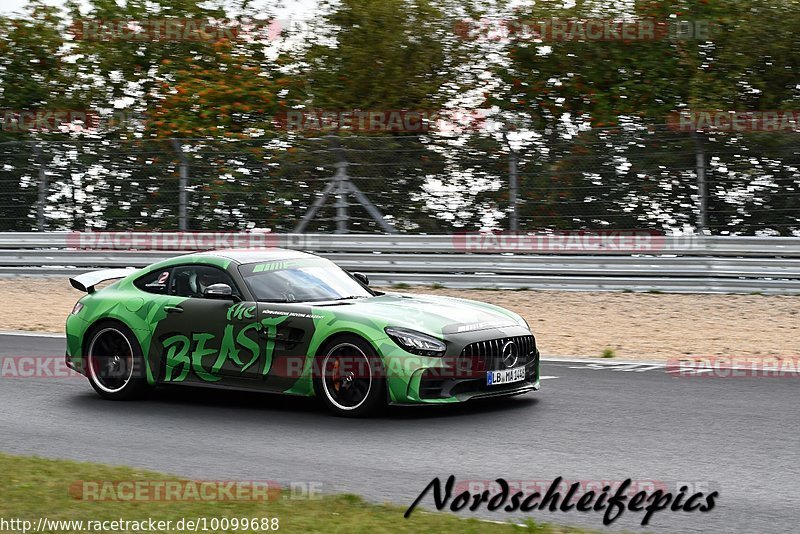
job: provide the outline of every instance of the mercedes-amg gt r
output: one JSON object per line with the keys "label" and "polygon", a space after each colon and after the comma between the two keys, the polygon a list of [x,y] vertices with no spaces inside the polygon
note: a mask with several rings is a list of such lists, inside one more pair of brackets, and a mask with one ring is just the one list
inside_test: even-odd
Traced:
{"label": "mercedes-amg gt r", "polygon": [[[363,416],[387,404],[430,404],[455,403],[478,398],[521,394],[539,389],[539,353],[527,323],[515,313],[493,305],[449,297],[391,293],[370,289],[366,275],[346,272],[331,261],[311,254],[281,249],[215,251],[179,256],[136,270],[113,269],[87,273],[70,279],[72,286],[87,293],[76,304],[66,323],[68,366],[85,375],[98,394],[109,399],[131,399],[151,387],[163,384],[186,384],[319,397],[328,408],[342,416]],[[98,284],[117,280],[98,289]]]}

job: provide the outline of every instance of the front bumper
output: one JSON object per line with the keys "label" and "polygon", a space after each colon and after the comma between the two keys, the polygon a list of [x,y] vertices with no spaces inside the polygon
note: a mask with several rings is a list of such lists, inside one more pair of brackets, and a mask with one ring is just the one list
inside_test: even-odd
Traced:
{"label": "front bumper", "polygon": [[440,399],[454,398],[458,401],[470,400],[476,398],[518,394],[539,389],[539,355],[537,350],[531,361],[524,365],[526,371],[524,380],[507,384],[491,385],[487,384],[487,371],[495,371],[500,369],[487,369],[473,373],[468,376],[439,378],[436,373],[429,370],[423,371],[420,378],[418,394],[420,399],[424,401]]}
{"label": "front bumper", "polygon": [[[539,354],[534,338],[527,329],[520,327],[511,327],[498,330],[476,332],[446,339],[448,351],[444,357],[426,357],[416,356],[400,351],[384,357],[387,367],[387,384],[389,388],[389,403],[394,404],[440,404],[461,402],[481,398],[518,395],[538,390],[540,386],[539,363]],[[525,366],[525,380],[505,384],[488,385],[487,372],[507,369],[498,358],[498,352],[510,339],[525,347],[524,353],[515,367]]]}

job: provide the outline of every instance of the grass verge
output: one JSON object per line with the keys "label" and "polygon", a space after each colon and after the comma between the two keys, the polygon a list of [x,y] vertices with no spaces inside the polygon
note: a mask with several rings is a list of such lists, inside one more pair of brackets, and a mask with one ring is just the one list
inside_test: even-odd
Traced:
{"label": "grass verge", "polygon": [[[481,533],[489,530],[500,533],[531,532],[546,534],[581,534],[589,531],[528,521],[525,525],[491,524],[474,519],[465,519],[451,514],[422,512],[418,510],[407,520],[402,517],[405,509],[397,506],[369,504],[356,495],[342,495],[300,500],[279,497],[271,502],[237,501],[136,501],[92,501],[76,499],[69,491],[77,481],[181,480],[179,478],[132,468],[0,454],[0,487],[4,496],[0,503],[0,518],[30,520],[35,527],[42,516],[49,520],[94,521],[146,521],[151,518],[157,521],[171,521],[175,524],[182,519],[232,519],[279,518],[279,532],[409,532],[440,532]],[[262,530],[213,529],[207,522],[208,530],[198,529],[202,532],[266,532]],[[60,533],[80,532],[74,528],[45,530]],[[128,529],[127,532],[141,532],[145,530]]]}

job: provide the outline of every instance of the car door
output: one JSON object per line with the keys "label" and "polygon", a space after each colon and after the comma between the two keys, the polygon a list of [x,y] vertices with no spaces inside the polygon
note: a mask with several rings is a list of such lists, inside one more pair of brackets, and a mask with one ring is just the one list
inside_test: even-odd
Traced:
{"label": "car door", "polygon": [[265,356],[261,371],[262,388],[270,391],[283,392],[292,388],[300,377],[309,356],[309,349],[315,330],[315,316],[312,308],[309,304],[297,303],[282,303],[260,302],[258,306],[260,333]]}
{"label": "car door", "polygon": [[[202,383],[237,382],[257,377],[256,371],[261,355],[259,332],[255,303],[240,300],[243,294],[226,271],[218,267],[201,264],[190,264],[172,268],[167,294],[174,299],[166,303],[163,308],[165,316],[158,325],[153,342],[161,356],[164,383]],[[210,285],[220,283],[227,284],[233,289],[233,299],[210,298],[204,295],[204,289]]]}

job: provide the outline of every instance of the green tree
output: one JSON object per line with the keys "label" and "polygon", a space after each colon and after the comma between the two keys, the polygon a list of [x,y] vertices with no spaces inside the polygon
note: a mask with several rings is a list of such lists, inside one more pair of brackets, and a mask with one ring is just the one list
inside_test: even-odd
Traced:
{"label": "green tree", "polygon": [[67,136],[53,129],[53,124],[36,126],[27,121],[23,124],[18,121],[19,113],[25,111],[43,113],[47,111],[76,109],[69,92],[71,81],[70,67],[64,60],[63,23],[56,8],[35,0],[29,3],[20,14],[0,18],[0,230],[30,230],[36,227],[35,208],[37,204],[39,169],[49,161],[49,155],[42,150],[37,157],[37,143],[42,140],[63,138]]}
{"label": "green tree", "polygon": [[[448,101],[467,89],[470,69],[474,67],[468,45],[457,34],[458,23],[472,8],[471,2],[461,3],[448,0],[344,0],[340,2],[322,2],[322,24],[312,29],[315,39],[297,56],[297,69],[305,83],[293,98],[309,110],[342,111],[383,111],[398,110],[435,112],[443,111]],[[418,231],[441,231],[441,225],[430,208],[424,186],[430,176],[445,176],[447,162],[442,153],[433,149],[433,137],[425,134],[360,132],[358,139],[342,140],[338,160],[349,161],[348,174],[358,186],[384,213],[392,216],[394,224],[401,230]],[[375,227],[360,206],[353,205],[350,211],[364,231]],[[329,220],[320,227],[332,229],[334,213],[329,209],[322,218]],[[328,177],[334,173],[330,164],[326,171]]]}
{"label": "green tree", "polygon": [[[214,140],[248,139],[272,130],[271,117],[281,105],[282,77],[276,73],[276,63],[267,57],[255,10],[246,1],[205,3],[184,0],[130,1],[123,4],[107,0],[93,0],[87,4],[75,2],[69,4],[76,31],[75,55],[82,98],[92,107],[123,117],[123,121],[112,121],[99,135],[122,147],[96,155],[95,164],[102,169],[92,179],[102,199],[106,227],[129,227],[132,223],[146,227],[176,227],[179,162],[181,158],[170,138],[192,138],[179,144],[191,168],[191,214],[194,227],[240,227],[248,223],[241,214],[256,200],[243,194],[238,180],[252,163],[252,155],[230,143],[221,150],[213,147]],[[177,21],[186,31],[180,38],[122,39],[119,35],[81,36],[80,28],[103,28],[109,21],[131,21],[143,25],[164,20]],[[186,33],[192,23],[209,23],[215,30],[204,35]]]}
{"label": "green tree", "polygon": [[[534,4],[513,13],[511,27],[519,30],[533,21],[628,18],[668,21],[712,22],[710,38],[688,36],[639,41],[574,39],[540,42],[524,31],[512,31],[504,48],[505,60],[496,63],[497,88],[488,95],[486,104],[523,118],[520,129],[537,134],[526,138],[520,171],[523,190],[522,215],[531,228],[563,228],[652,226],[674,228],[694,224],[694,143],[689,134],[665,131],[662,126],[671,114],[688,109],[755,110],[797,107],[797,59],[788,51],[797,49],[800,12],[794,3],[775,4],[759,0],[736,0],[724,3],[681,0],[667,1],[604,2],[586,1]],[[726,191],[734,187],[733,176],[722,171],[726,166],[714,167],[711,206],[720,214],[731,209]],[[726,142],[710,145],[724,152],[743,142],[740,137],[728,136]]]}

